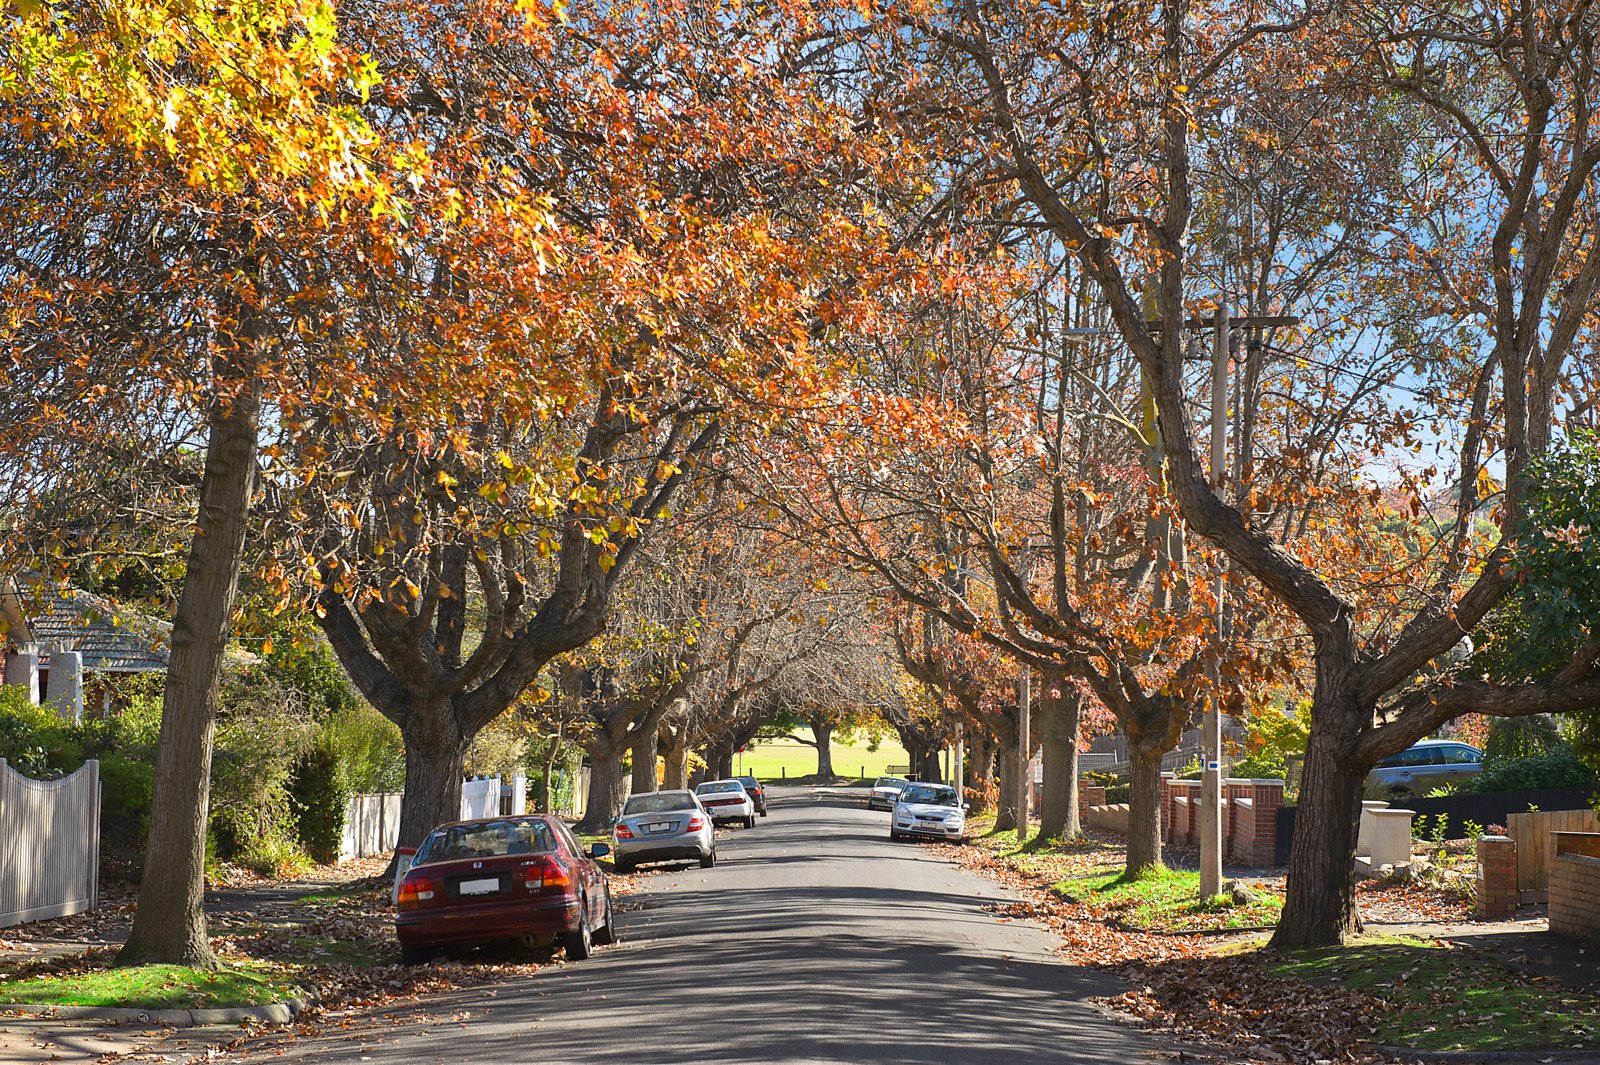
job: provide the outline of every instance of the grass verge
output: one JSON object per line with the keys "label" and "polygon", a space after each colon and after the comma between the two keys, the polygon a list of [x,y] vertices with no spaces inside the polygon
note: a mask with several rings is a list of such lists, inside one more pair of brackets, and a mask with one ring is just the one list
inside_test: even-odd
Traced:
{"label": "grass verge", "polygon": [[0,981],[0,1002],[11,1004],[60,1005],[162,1009],[211,1009],[266,1005],[299,994],[291,973],[281,966],[261,962],[232,961],[213,971],[170,965],[155,965],[91,970],[64,974],[46,974]]}
{"label": "grass verge", "polygon": [[1130,879],[1121,868],[1101,869],[1074,874],[1057,882],[1051,890],[1064,897],[1082,903],[1134,929],[1147,931],[1188,932],[1216,929],[1247,929],[1275,925],[1282,907],[1282,899],[1270,893],[1255,893],[1251,901],[1239,902],[1229,895],[1201,897],[1199,872],[1157,868]]}
{"label": "grass verge", "polygon": [[1369,936],[1349,946],[1279,955],[1259,953],[1255,962],[1270,973],[1316,985],[1336,984],[1373,995],[1386,1006],[1374,1019],[1378,1042],[1424,1050],[1508,1051],[1595,1047],[1600,1044],[1600,999],[1549,980],[1518,973],[1442,943],[1408,937]]}

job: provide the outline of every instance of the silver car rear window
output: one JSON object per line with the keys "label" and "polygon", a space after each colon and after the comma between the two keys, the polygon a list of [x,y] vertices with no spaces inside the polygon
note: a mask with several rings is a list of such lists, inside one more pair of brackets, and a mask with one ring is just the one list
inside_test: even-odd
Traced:
{"label": "silver car rear window", "polygon": [[692,795],[685,793],[654,793],[634,796],[627,801],[623,811],[625,815],[644,813],[653,813],[696,809],[696,803]]}

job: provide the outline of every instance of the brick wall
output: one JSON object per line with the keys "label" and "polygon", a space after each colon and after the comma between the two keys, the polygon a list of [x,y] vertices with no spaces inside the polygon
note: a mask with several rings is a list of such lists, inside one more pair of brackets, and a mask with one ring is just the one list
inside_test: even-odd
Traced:
{"label": "brick wall", "polygon": [[1275,862],[1277,843],[1277,812],[1283,801],[1284,782],[1280,780],[1242,780],[1234,783],[1240,789],[1235,800],[1238,810],[1232,835],[1233,844],[1230,848],[1230,859],[1240,864],[1257,868],[1271,867]]}
{"label": "brick wall", "polygon": [[1600,858],[1582,854],[1567,853],[1554,856],[1550,871],[1549,898],[1549,930],[1554,933],[1587,939],[1600,939]]}
{"label": "brick wall", "polygon": [[1477,897],[1474,912],[1487,919],[1505,919],[1514,916],[1518,905],[1517,854],[1516,842],[1508,836],[1481,836],[1477,842]]}

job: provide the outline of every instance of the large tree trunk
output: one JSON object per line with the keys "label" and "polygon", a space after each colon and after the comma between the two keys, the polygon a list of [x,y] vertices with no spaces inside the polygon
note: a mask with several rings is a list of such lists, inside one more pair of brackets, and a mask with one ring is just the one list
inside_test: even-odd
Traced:
{"label": "large tree trunk", "polygon": [[817,777],[825,779],[833,778],[835,774],[832,757],[831,742],[834,726],[821,718],[812,718],[811,727],[816,741],[817,759]]}
{"label": "large tree trunk", "polygon": [[1039,701],[1039,717],[1043,754],[1040,835],[1045,838],[1076,838],[1082,834],[1078,806],[1078,753],[1077,744],[1084,698],[1065,675],[1051,672],[1044,674]]}
{"label": "large tree trunk", "polygon": [[403,847],[416,847],[439,825],[460,820],[465,757],[472,739],[462,735],[452,708],[447,702],[413,714],[402,731],[406,762],[406,772],[397,845]]}
{"label": "large tree trunk", "polygon": [[1270,946],[1274,949],[1288,950],[1339,945],[1361,930],[1354,892],[1354,853],[1361,808],[1361,795],[1368,767],[1348,761],[1360,725],[1359,710],[1348,697],[1333,699],[1319,686],[1312,716],[1316,723],[1309,740],[1292,840],[1284,907]]}
{"label": "large tree trunk", "polygon": [[683,790],[689,787],[689,759],[690,753],[685,729],[672,730],[663,750],[664,766],[664,778],[663,789],[668,790]]}
{"label": "large tree trunk", "polygon": [[734,753],[731,743],[724,741],[709,747],[705,753],[705,760],[707,764],[707,779],[727,779],[733,777],[733,761]]}
{"label": "large tree trunk", "polygon": [[1013,830],[1017,827],[1017,789],[1014,785],[1015,772],[1017,760],[1015,756],[1016,744],[1014,740],[999,746],[997,753],[995,778],[998,789],[997,816],[994,826],[995,832]]}
{"label": "large tree trunk", "polygon": [[632,792],[636,794],[657,791],[657,747],[658,739],[656,730],[644,730],[636,740],[632,749]]}
{"label": "large tree trunk", "polygon": [[971,805],[971,813],[975,815],[985,813],[990,809],[993,797],[990,790],[994,788],[994,741],[987,731],[979,729],[969,729],[967,743],[967,799]]}
{"label": "large tree trunk", "polygon": [[943,771],[939,761],[941,748],[934,746],[926,746],[922,752],[919,769],[917,771],[921,779],[928,782],[943,782]]}
{"label": "large tree trunk", "polygon": [[118,957],[119,965],[162,963],[213,968],[217,961],[209,946],[202,906],[211,767],[222,665],[238,588],[259,440],[259,396],[254,376],[230,375],[224,365],[217,370],[221,383],[241,386],[237,395],[219,401],[208,418],[209,434],[195,532],[190,545],[183,588],[174,619],[155,770],[149,837],[137,908],[131,932]]}
{"label": "large tree trunk", "polygon": [[607,831],[620,813],[624,802],[624,792],[621,750],[617,742],[603,732],[598,732],[587,746],[590,756],[591,768],[585,813],[577,827],[579,832],[595,834]]}
{"label": "large tree trunk", "polygon": [[1164,751],[1140,746],[1130,742],[1129,749],[1131,779],[1128,830],[1128,847],[1125,868],[1126,875],[1135,876],[1147,870],[1161,867],[1163,863],[1160,812],[1161,759]]}
{"label": "large tree trunk", "polygon": [[561,735],[559,729],[556,736],[550,739],[544,762],[540,799],[538,810],[543,813],[551,813],[554,801],[554,769],[562,747]]}

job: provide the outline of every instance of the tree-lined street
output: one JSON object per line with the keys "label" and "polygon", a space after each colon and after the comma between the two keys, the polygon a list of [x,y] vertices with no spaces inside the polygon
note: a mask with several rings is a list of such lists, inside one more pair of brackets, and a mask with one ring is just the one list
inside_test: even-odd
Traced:
{"label": "tree-lined street", "polygon": [[621,915],[622,942],[583,964],[550,969],[528,979],[438,996],[396,1015],[357,1016],[320,1034],[242,1052],[242,1061],[424,1063],[459,1061],[465,1050],[483,1065],[522,1065],[535,1055],[542,1060],[594,1063],[769,1062],[790,1065],[855,1062],[1137,1064],[1157,1060],[1152,1039],[1089,1003],[1122,990],[1115,978],[1061,962],[1052,952],[1055,936],[1025,921],[1002,921],[994,911],[1012,896],[989,880],[958,868],[933,846],[889,843],[886,816],[854,801],[812,800],[807,790],[779,788],[759,831],[735,831],[721,841],[716,869],[679,867],[649,878]]}
{"label": "tree-lined street", "polygon": [[[404,999],[467,1013],[474,1054],[726,1058],[833,1060],[1113,1053],[1129,1038],[1085,1007],[1095,978],[1051,963],[1012,915],[1038,914],[1085,966],[1133,978],[1117,1007],[1224,1054],[1354,1061],[1408,1051],[1600,1047],[1600,998],[1505,967],[1464,968],[1438,935],[1388,942],[1372,929],[1547,915],[1552,937],[1600,938],[1600,220],[1600,6],[1592,0],[1045,0],[1027,4],[869,0],[0,0],[0,926],[51,955],[0,942],[0,1007],[278,1011],[319,996],[285,1053],[349,1057],[331,1025]],[[897,806],[894,833],[971,841],[956,860],[1024,893],[999,919],[982,909],[991,889],[917,847],[890,848],[858,811],[788,796],[766,820],[754,766],[783,783],[867,788]],[[440,1021],[399,1019],[378,1054],[457,1054]],[[643,853],[696,856],[706,870],[634,876]],[[1380,975],[1412,972],[1449,991],[1424,1001]],[[628,899],[631,942],[613,950],[612,897]],[[805,763],[763,760],[761,742],[808,746]],[[743,822],[716,869],[715,823]]]}

